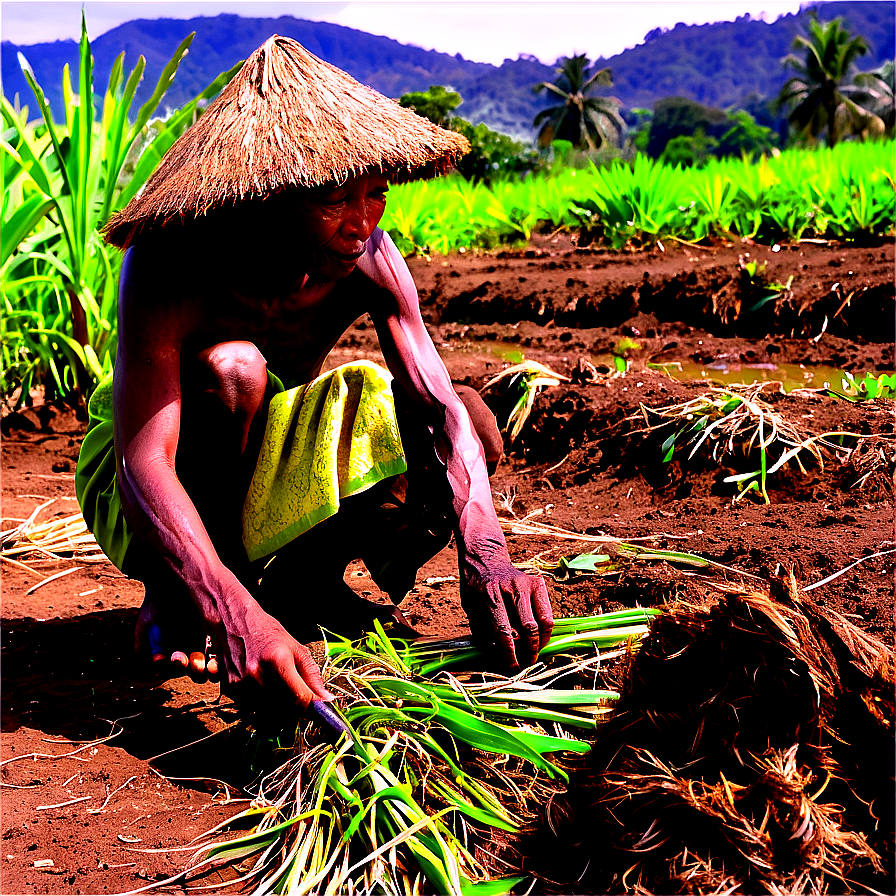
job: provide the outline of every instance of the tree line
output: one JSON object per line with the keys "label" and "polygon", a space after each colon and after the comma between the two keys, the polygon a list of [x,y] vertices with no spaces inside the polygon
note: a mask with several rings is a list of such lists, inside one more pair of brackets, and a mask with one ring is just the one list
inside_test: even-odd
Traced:
{"label": "tree line", "polygon": [[685,97],[670,97],[657,101],[652,108],[624,110],[619,99],[599,92],[612,86],[611,68],[596,66],[584,53],[559,59],[555,80],[535,83],[533,92],[546,94],[551,103],[537,113],[533,121],[538,151],[481,124],[474,125],[454,113],[463,100],[457,91],[434,85],[428,91],[403,94],[399,102],[438,124],[463,133],[471,142],[472,152],[460,165],[462,175],[483,179],[531,170],[545,164],[546,152],[552,149],[566,160],[572,150],[591,157],[641,152],[672,165],[690,166],[703,164],[708,158],[768,154],[785,145],[811,146],[823,141],[829,148],[846,139],[870,139],[894,135],[894,71],[892,59],[870,72],[857,72],[856,61],[868,52],[868,41],[851,33],[840,17],[823,23],[812,10],[805,34],[796,35],[791,51],[781,62],[791,75],[775,99],[745,104],[752,108],[717,109]]}

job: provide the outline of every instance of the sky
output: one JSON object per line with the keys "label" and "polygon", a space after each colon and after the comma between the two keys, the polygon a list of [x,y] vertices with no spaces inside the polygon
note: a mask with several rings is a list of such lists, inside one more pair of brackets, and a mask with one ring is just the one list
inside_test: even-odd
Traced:
{"label": "sky", "polygon": [[212,16],[225,12],[251,17],[275,17],[286,15],[343,25],[430,49],[463,56],[469,60],[496,64],[528,53],[549,64],[561,56],[584,52],[593,58],[611,56],[641,42],[648,31],[658,27],[671,28],[677,23],[694,24],[730,20],[746,13],[768,21],[799,10],[801,0],[691,0],[685,3],[666,0],[536,0],[527,3],[516,0],[351,0],[347,2],[291,2],[287,0],[121,0],[113,2],[70,0],[1,0],[0,5],[0,37],[20,45],[80,37],[80,6],[86,7],[88,33],[92,40],[125,21],[141,18]]}

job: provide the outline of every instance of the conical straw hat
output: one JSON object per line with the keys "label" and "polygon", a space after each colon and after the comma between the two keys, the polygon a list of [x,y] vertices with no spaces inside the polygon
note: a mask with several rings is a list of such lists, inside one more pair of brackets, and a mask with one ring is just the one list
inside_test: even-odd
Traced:
{"label": "conical straw hat", "polygon": [[274,35],[249,57],[244,66],[200,119],[173,144],[139,195],[109,221],[103,231],[108,242],[125,249],[144,231],[177,221],[204,215],[207,211],[293,187],[314,187],[335,181],[339,182],[368,170],[378,170],[397,181],[442,174],[470,148],[465,137],[439,127],[308,52],[294,40]]}

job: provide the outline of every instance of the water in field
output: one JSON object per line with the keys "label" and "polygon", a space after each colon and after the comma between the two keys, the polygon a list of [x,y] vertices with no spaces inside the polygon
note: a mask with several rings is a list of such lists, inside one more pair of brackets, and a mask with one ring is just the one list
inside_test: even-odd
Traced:
{"label": "water in field", "polygon": [[[706,381],[722,386],[735,385],[751,385],[762,382],[779,382],[787,393],[800,389],[832,389],[848,396],[857,396],[855,380],[862,381],[865,375],[864,371],[854,375],[855,381],[840,368],[827,365],[748,363],[721,361],[702,364],[691,360],[651,363],[650,368],[662,372],[681,382]],[[517,343],[501,340],[485,340],[450,344],[450,350],[483,355],[511,364],[518,364],[525,360],[525,355]],[[609,375],[618,370],[616,358],[611,354],[598,354],[589,358],[599,373]],[[874,377],[885,373],[893,376],[893,371],[872,371]]]}
{"label": "water in field", "polygon": [[[750,385],[761,382],[780,382],[786,393],[799,389],[832,389],[852,397],[857,394],[854,381],[842,370],[833,366],[792,364],[755,364],[719,362],[703,364],[688,360],[680,362],[670,362],[650,366],[665,372],[678,381],[693,381],[706,380],[722,385]],[[864,378],[863,374],[856,377],[860,381]]]}
{"label": "water in field", "polygon": [[518,343],[501,340],[484,340],[484,341],[452,343],[441,346],[451,351],[459,351],[481,356],[484,355],[505,362],[510,365],[518,364],[525,360],[525,356]]}

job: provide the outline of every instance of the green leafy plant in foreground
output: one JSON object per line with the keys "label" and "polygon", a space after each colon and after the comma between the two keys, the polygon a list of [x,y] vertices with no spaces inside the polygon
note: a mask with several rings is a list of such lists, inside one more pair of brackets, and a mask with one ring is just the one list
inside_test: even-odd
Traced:
{"label": "green leafy plant in foreground", "polygon": [[592,732],[619,696],[612,690],[554,690],[549,685],[560,676],[588,670],[590,678],[605,658],[601,649],[630,650],[645,633],[657,610],[637,609],[598,616],[556,620],[554,634],[541,657],[564,659],[560,666],[541,663],[510,679],[494,674],[451,674],[447,669],[475,668],[485,657],[468,639],[412,643],[389,637],[381,627],[358,642],[336,640],[329,644],[325,676],[349,731],[335,745],[299,740],[296,755],[263,780],[252,806],[209,834],[249,825],[250,833],[205,845],[196,853],[189,871],[159,885],[196,876],[209,867],[239,865],[240,881],[258,893],[365,892],[470,894],[474,896],[507,893],[525,878],[495,876],[475,845],[488,843],[495,830],[516,833],[538,805],[562,787],[567,775],[558,757],[588,751],[588,742],[567,732]]}
{"label": "green leafy plant in foreground", "polygon": [[832,396],[854,402],[872,400],[880,398],[891,399],[896,398],[896,374],[875,374],[866,372],[863,378],[856,378],[852,373],[844,372],[842,378],[842,391],[830,389],[826,390]]}
{"label": "green leafy plant in foreground", "polygon": [[0,292],[3,302],[3,397],[21,388],[16,404],[28,400],[30,388],[43,383],[50,392],[65,395],[75,390],[86,391],[111,368],[116,346],[118,251],[105,245],[97,229],[137,194],[171,144],[194,119],[202,103],[219,92],[239,67],[224,73],[182,109],[151,128],[150,119],[161,102],[194,36],[185,37],[165,67],[151,96],[130,122],[131,107],[145,68],[143,56],[125,77],[123,51],[114,61],[104,95],[94,94],[92,55],[83,13],[76,91],[67,65],[61,77],[66,121],[56,123],[43,90],[24,57],[18,58],[26,79],[35,96],[40,117],[35,123],[3,97],[1,238],[0,251]]}

